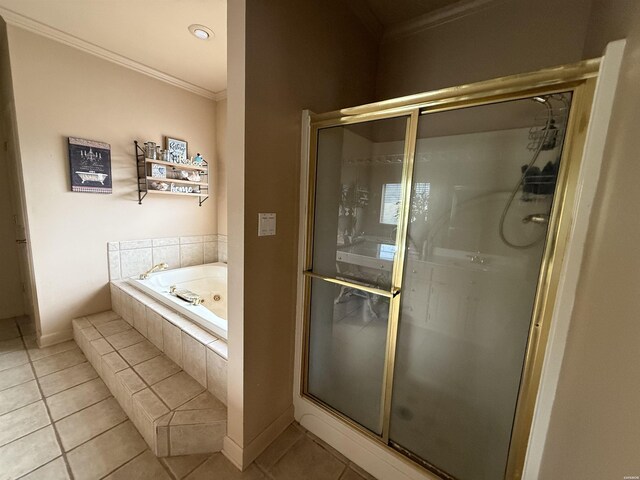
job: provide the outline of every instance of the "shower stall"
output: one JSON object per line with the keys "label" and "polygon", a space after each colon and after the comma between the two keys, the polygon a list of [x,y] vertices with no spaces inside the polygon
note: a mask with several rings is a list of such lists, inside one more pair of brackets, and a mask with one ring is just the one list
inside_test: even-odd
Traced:
{"label": "shower stall", "polygon": [[572,202],[598,66],[597,60],[539,72],[500,79],[311,116],[309,131],[308,199],[301,274],[304,335],[300,394],[389,450],[446,479],[469,480],[515,479],[521,476],[558,276],[558,259],[562,258],[571,219],[564,206]]}

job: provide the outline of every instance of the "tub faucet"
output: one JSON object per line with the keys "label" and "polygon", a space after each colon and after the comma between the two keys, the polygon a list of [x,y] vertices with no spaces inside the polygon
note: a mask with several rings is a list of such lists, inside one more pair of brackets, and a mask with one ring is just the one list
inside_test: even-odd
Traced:
{"label": "tub faucet", "polygon": [[139,279],[142,280],[148,279],[150,274],[154,272],[159,271],[165,270],[168,268],[168,264],[163,262],[159,264],[155,265],[150,269],[143,273],[139,275]]}

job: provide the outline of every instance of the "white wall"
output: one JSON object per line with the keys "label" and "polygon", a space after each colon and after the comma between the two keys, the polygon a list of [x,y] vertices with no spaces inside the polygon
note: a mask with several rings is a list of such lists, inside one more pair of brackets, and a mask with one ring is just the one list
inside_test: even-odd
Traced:
{"label": "white wall", "polygon": [[215,122],[216,146],[216,157],[217,155],[215,187],[217,206],[217,228],[218,234],[227,235],[227,162],[227,101],[226,98],[217,102]]}
{"label": "white wall", "polygon": [[[213,197],[200,208],[194,198],[149,196],[138,206],[133,140],[152,140],[160,143],[164,134],[188,140],[190,151],[202,153],[206,160],[215,162],[216,152],[215,134],[216,106],[214,102],[16,27],[8,26],[8,37],[25,189],[38,304],[35,313],[42,342],[49,343],[71,337],[71,319],[110,308],[106,254],[106,241],[217,233],[217,205]],[[68,135],[111,143],[113,189],[112,196],[70,192],[67,146]]]}

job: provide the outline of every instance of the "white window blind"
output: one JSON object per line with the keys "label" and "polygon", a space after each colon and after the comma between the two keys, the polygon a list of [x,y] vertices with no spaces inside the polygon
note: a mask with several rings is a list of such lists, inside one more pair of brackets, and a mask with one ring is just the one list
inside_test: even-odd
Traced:
{"label": "white window blind", "polygon": [[[383,185],[382,190],[382,197],[380,219],[380,224],[397,225],[401,191],[401,183],[388,183]],[[430,190],[430,183],[421,183],[414,184],[412,203],[412,210],[418,209],[420,212],[412,212],[412,214],[424,214],[426,217],[427,206]]]}
{"label": "white window blind", "polygon": [[398,220],[398,213],[401,191],[401,183],[389,183],[383,185],[382,194],[382,201],[380,217],[380,224],[396,225]]}

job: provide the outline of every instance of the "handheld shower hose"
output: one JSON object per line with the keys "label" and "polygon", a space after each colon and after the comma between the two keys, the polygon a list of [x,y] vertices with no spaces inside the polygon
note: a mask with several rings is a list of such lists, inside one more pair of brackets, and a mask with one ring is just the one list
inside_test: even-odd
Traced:
{"label": "handheld shower hose", "polygon": [[535,245],[545,238],[545,232],[537,239],[530,243],[521,245],[515,244],[508,240],[505,235],[504,226],[507,214],[529,170],[536,162],[546,142],[552,123],[553,112],[548,100],[541,97],[534,97],[533,100],[546,106],[547,110],[547,118],[543,132],[544,132],[533,154],[531,159],[519,180],[512,191],[509,198],[502,212],[499,224],[499,234],[502,241],[511,248],[518,249],[526,249]]}

